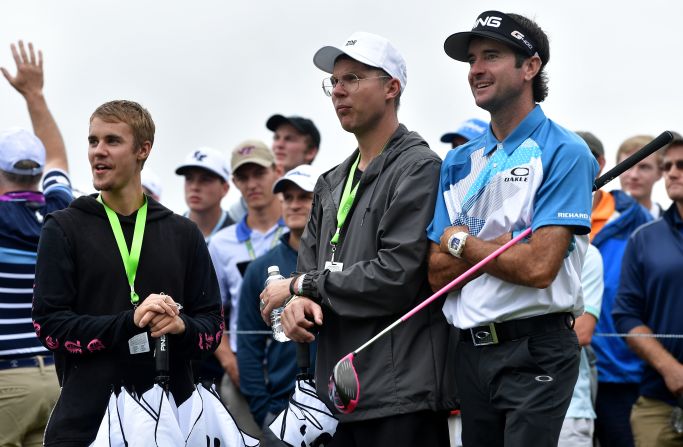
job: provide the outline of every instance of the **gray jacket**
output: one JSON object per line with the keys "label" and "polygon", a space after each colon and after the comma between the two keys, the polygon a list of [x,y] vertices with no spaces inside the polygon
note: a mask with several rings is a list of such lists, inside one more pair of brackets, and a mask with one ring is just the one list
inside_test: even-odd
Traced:
{"label": "gray jacket", "polygon": [[[432,219],[441,161],[420,136],[400,125],[381,154],[371,162],[362,175],[354,204],[342,230],[334,261],[343,262],[343,272],[331,272],[323,268],[331,256],[330,240],[335,232],[337,211],[348,172],[358,153],[358,149],[340,165],[322,175],[316,184],[311,217],[301,240],[297,270],[309,273],[304,284],[304,295],[314,297],[321,301],[324,314],[318,337],[316,376],[318,394],[333,408],[328,396],[328,380],[336,362],[377,334],[431,294],[427,279],[427,256],[429,245],[425,229]],[[376,418],[419,411],[456,408],[453,364],[454,336],[441,311],[443,300],[430,305],[360,353],[354,361],[361,385],[359,405],[352,414],[339,416],[342,422]]]}

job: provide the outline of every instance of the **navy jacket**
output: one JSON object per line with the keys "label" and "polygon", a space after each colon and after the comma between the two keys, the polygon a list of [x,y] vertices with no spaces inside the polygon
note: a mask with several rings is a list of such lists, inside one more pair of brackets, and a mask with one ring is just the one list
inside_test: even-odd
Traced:
{"label": "navy jacket", "polygon": [[[650,328],[654,333],[683,334],[683,222],[674,203],[660,219],[639,228],[629,240],[622,263],[621,281],[613,313],[614,321],[619,332],[627,333],[637,326],[644,325]],[[651,366],[646,365],[639,391],[641,395],[673,403],[675,402],[674,396],[669,392],[662,378]],[[683,339],[661,338],[657,340],[680,362],[683,362]]]}
{"label": "navy jacket", "polygon": [[[267,413],[278,414],[287,406],[288,399],[294,388],[296,376],[299,370],[296,363],[296,343],[290,342],[281,343],[274,340],[271,335],[259,334],[239,334],[237,356],[240,375],[240,387],[248,402],[255,421],[262,426]],[[288,244],[290,233],[281,236],[281,243],[253,261],[246,270],[240,293],[238,324],[238,331],[271,331],[270,327],[266,325],[261,316],[259,308],[259,296],[263,289],[268,267],[274,265],[279,266],[282,275],[288,277],[296,270],[297,252]],[[310,349],[315,351],[315,344]]]}
{"label": "navy jacket", "polygon": [[[591,243],[598,248],[603,258],[604,274],[604,290],[600,318],[595,328],[595,333],[615,333],[616,329],[612,317],[612,310],[619,283],[619,279],[623,254],[629,237],[638,227],[652,220],[650,213],[632,198],[622,191],[616,190],[610,192],[614,198],[617,216],[608,222],[594,238]],[[639,383],[641,378],[643,365],[642,361],[630,350],[624,340],[620,338],[595,336],[591,342],[597,357],[598,378],[599,382],[622,383]]]}

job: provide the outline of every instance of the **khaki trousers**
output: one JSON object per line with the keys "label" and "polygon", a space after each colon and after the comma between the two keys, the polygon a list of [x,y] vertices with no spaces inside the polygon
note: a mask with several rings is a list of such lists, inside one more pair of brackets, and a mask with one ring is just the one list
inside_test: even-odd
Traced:
{"label": "khaki trousers", "polygon": [[51,412],[60,394],[60,390],[54,365],[46,366],[42,364],[42,357],[38,357],[40,361],[38,366],[14,368],[0,370],[0,447],[34,447],[42,446],[43,434]]}
{"label": "khaki trousers", "polygon": [[632,408],[630,419],[636,447],[678,447],[683,446],[683,434],[679,434],[674,432],[671,425],[672,406],[660,400],[640,396]]}

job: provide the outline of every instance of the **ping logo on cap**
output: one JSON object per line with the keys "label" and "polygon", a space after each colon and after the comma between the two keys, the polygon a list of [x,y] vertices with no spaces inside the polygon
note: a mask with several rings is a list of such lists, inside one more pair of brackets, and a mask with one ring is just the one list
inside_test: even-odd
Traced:
{"label": "ping logo on cap", "polygon": [[524,43],[530,50],[533,50],[533,46],[529,41],[525,39],[525,35],[521,33],[521,32],[517,30],[513,30],[511,33],[512,36],[517,39]]}
{"label": "ping logo on cap", "polygon": [[345,45],[346,46],[351,46],[356,44],[357,40],[348,40]]}
{"label": "ping logo on cap", "polygon": [[207,156],[207,154],[202,153],[202,152],[198,150],[194,152],[193,156],[196,160],[200,162],[204,160]]}
{"label": "ping logo on cap", "polygon": [[491,27],[496,28],[500,27],[502,18],[495,16],[488,16],[484,18],[478,17],[475,21],[473,28],[475,28],[478,26],[487,26]]}

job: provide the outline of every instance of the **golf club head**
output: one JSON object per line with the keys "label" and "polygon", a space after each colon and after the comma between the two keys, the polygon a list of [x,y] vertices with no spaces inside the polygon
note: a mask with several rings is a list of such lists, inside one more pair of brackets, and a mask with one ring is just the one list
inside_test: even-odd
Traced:
{"label": "golf club head", "polygon": [[350,353],[340,360],[333,369],[328,385],[329,398],[340,412],[347,414],[353,412],[359,402],[360,386],[357,374],[353,364],[354,354]]}

